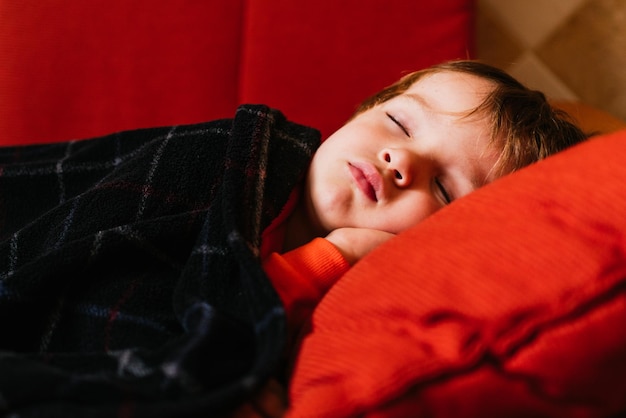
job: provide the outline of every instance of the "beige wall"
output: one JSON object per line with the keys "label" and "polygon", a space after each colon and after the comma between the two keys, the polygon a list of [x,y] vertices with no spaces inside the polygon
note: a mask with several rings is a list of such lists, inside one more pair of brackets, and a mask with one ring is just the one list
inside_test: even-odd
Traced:
{"label": "beige wall", "polygon": [[550,98],[557,99],[580,100],[626,120],[626,0],[478,0],[477,39],[478,58],[507,70],[525,84],[545,92]]}

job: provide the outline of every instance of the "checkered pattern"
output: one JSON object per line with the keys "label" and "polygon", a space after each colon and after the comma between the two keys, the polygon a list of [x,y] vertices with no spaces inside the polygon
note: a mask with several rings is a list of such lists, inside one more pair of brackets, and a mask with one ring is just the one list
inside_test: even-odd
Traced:
{"label": "checkered pattern", "polygon": [[282,351],[284,339],[284,311],[257,258],[261,231],[276,217],[296,185],[319,142],[319,132],[287,121],[280,112],[261,106],[241,106],[233,119],[188,126],[136,130],[94,139],[47,145],[1,149],[0,157],[0,415],[33,416],[110,416],[141,417],[210,415],[233,406],[274,371]]}

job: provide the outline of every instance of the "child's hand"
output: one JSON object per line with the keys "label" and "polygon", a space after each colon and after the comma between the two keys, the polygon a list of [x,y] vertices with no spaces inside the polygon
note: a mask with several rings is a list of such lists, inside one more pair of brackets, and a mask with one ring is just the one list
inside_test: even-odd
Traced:
{"label": "child's hand", "polygon": [[350,265],[354,264],[372,250],[387,240],[395,236],[394,234],[378,230],[363,228],[339,228],[330,232],[325,238],[335,245]]}

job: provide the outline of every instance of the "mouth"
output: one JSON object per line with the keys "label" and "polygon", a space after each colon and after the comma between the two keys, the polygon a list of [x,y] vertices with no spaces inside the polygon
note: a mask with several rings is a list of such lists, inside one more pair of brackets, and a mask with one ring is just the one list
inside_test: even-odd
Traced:
{"label": "mouth", "polygon": [[350,172],[359,190],[369,199],[374,202],[377,202],[381,196],[382,188],[382,179],[376,168],[372,165],[368,163],[348,163]]}

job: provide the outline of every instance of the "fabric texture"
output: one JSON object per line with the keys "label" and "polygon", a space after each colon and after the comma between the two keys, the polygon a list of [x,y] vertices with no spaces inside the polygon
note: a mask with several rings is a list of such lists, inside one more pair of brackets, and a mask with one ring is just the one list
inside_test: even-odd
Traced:
{"label": "fabric texture", "polygon": [[91,416],[158,417],[213,416],[237,404],[274,372],[285,345],[285,320],[283,306],[262,269],[259,254],[261,233],[281,211],[295,185],[301,180],[311,156],[319,144],[319,131],[288,122],[281,113],[263,106],[241,106],[232,120],[132,131],[89,140],[1,150],[0,201],[0,415],[79,417]]}
{"label": "fabric texture", "polygon": [[343,125],[361,100],[390,84],[404,74],[445,60],[472,57],[474,52],[474,0],[418,1],[394,0],[302,0],[184,0],[157,2],[150,0],[21,0],[0,2],[0,144],[39,143],[98,136],[129,129],[194,123],[231,116],[238,103],[263,103],[282,110],[289,119],[318,128],[324,138]]}
{"label": "fabric texture", "polygon": [[349,264],[334,245],[324,238],[315,238],[309,243],[283,254],[273,253],[263,260],[263,268],[280,297],[287,312],[288,329],[289,341],[296,337],[310,317],[313,311],[321,299],[326,293],[350,268]]}
{"label": "fabric texture", "polygon": [[362,100],[394,82],[405,74],[448,60],[474,57],[474,36],[475,0],[417,1],[395,0],[307,0],[303,1],[281,0],[247,0],[245,9],[247,18],[243,30],[243,44],[239,74],[240,101],[262,103],[282,110],[290,118],[320,130],[323,138],[327,137],[347,121]]}
{"label": "fabric texture", "polygon": [[455,202],[372,252],[358,263],[329,291],[313,313],[310,333],[303,340],[290,388],[291,408],[287,417],[398,417],[417,416],[440,417],[615,417],[626,412],[626,333],[622,330],[626,311],[626,164],[626,130],[598,137],[499,180]]}

